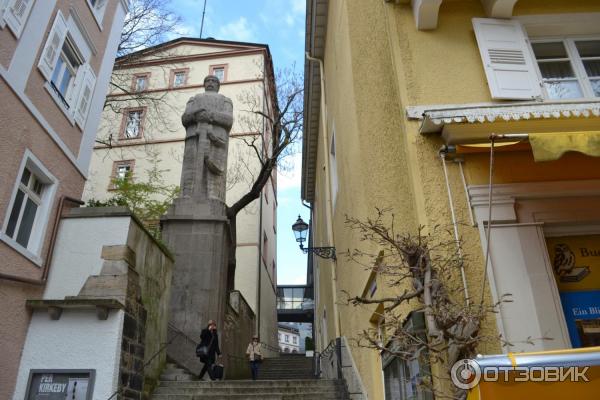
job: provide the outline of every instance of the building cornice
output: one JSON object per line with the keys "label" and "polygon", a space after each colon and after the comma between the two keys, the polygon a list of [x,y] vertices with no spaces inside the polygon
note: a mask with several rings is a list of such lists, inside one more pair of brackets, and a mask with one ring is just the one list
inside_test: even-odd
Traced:
{"label": "building cornice", "polygon": [[[317,149],[317,140],[319,132],[321,93],[320,69],[318,63],[305,59],[304,102],[304,121],[301,186],[301,198],[310,202],[314,201],[314,195]],[[327,27],[328,0],[307,0],[305,48],[306,54],[319,59],[323,59],[324,55],[325,38]]]}

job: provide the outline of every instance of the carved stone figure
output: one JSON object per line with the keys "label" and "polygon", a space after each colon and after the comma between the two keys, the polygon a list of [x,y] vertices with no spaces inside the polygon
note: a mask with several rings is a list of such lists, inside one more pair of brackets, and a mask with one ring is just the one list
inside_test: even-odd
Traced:
{"label": "carved stone figure", "polygon": [[229,133],[233,123],[233,105],[230,99],[218,93],[220,86],[218,78],[212,75],[207,75],[204,80],[205,92],[197,95],[188,100],[185,111],[182,117],[182,122],[186,130],[186,134],[181,186],[181,197],[194,199],[204,203],[210,200],[218,200],[224,203],[225,198],[227,159]]}

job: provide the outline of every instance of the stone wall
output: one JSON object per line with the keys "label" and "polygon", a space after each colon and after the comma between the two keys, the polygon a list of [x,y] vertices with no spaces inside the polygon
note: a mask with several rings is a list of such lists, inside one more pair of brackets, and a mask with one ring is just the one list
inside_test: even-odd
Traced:
{"label": "stone wall", "polygon": [[223,362],[225,366],[225,379],[250,379],[250,373],[249,364],[245,353],[248,345],[250,342],[255,330],[255,317],[254,313],[242,295],[240,291],[232,291],[229,295],[229,300],[227,310],[224,321],[221,342],[221,348],[225,356]]}

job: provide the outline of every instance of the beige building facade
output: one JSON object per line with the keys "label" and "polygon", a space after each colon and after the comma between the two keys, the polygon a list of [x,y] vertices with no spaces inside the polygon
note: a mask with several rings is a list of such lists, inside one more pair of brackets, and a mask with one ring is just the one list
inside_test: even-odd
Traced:
{"label": "beige building facade", "polygon": [[[152,169],[159,170],[165,185],[180,185],[185,133],[180,119],[188,99],[203,90],[203,79],[210,74],[218,76],[221,82],[220,93],[232,99],[234,108],[234,124],[230,134],[226,201],[230,205],[247,192],[260,168],[260,164],[254,150],[247,144],[254,143],[258,151],[268,152],[269,134],[262,121],[248,111],[260,111],[272,116],[274,96],[273,69],[269,49],[264,45],[205,39],[180,38],[135,54],[134,58],[117,60],[113,81],[119,83],[111,89],[97,137],[99,143],[95,147],[84,197],[88,199],[105,200],[111,196],[113,179],[130,173],[133,180],[145,181]],[[260,197],[239,213],[237,219],[237,240],[235,289],[240,291],[257,317],[257,328],[262,342],[270,346],[272,351],[277,351],[276,282],[276,215],[277,211],[276,178],[275,173],[265,187]]]}
{"label": "beige building facade", "polygon": [[[592,275],[599,265],[591,250],[598,247],[600,157],[600,74],[597,65],[600,55],[600,7],[595,1],[442,0],[396,1],[308,0],[306,49],[310,57],[305,68],[305,126],[301,197],[313,204],[312,228],[313,246],[335,246],[338,252],[366,246],[357,233],[348,229],[346,216],[364,219],[375,215],[375,208],[393,208],[397,231],[414,233],[419,227],[445,226],[459,238],[468,264],[460,290],[472,301],[494,303],[511,293],[512,302],[503,304],[481,326],[486,335],[503,339],[487,341],[476,349],[482,354],[565,349],[598,345],[596,329],[600,316],[596,313],[577,314],[579,309],[597,309],[600,284]],[[423,366],[398,360],[352,343],[364,329],[377,329],[381,315],[374,304],[357,307],[346,304],[346,293],[375,299],[399,293],[386,291],[385,280],[339,255],[337,260],[324,260],[314,256],[316,351],[324,351],[337,337],[346,337],[356,378],[350,381],[358,398],[378,399],[431,398],[413,383],[426,376]],[[494,137],[500,144],[493,156],[492,199],[490,203],[490,135],[521,134],[507,144],[508,137]],[[407,323],[418,324],[408,306],[401,311]],[[487,227],[490,222],[491,228],[488,253]],[[376,255],[379,249],[366,247]]]}
{"label": "beige building facade", "polygon": [[87,175],[97,128],[125,16],[129,6],[127,1],[102,1],[86,0],[75,2],[63,0],[26,1],[2,0],[0,4],[0,80],[2,104],[0,111],[0,239],[0,289],[3,305],[0,311],[0,351],[3,355],[0,364],[0,398],[10,398],[13,392],[22,349],[31,315],[25,304],[26,299],[42,298],[49,270],[58,220],[63,210],[76,204],[81,197]]}

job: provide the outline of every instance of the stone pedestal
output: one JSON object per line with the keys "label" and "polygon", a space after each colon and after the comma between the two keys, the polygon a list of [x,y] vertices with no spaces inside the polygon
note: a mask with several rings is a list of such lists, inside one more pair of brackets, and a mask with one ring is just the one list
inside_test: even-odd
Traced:
{"label": "stone pedestal", "polygon": [[219,332],[223,328],[227,304],[227,253],[230,243],[230,234],[228,222],[225,216],[220,217],[212,215],[208,204],[194,204],[191,199],[181,198],[176,200],[168,213],[162,220],[164,240],[175,256],[175,261],[171,291],[169,337],[174,339],[168,349],[168,357],[180,365],[195,373],[199,373],[201,365],[195,355],[195,347],[202,329],[206,328],[208,320],[216,320]]}

